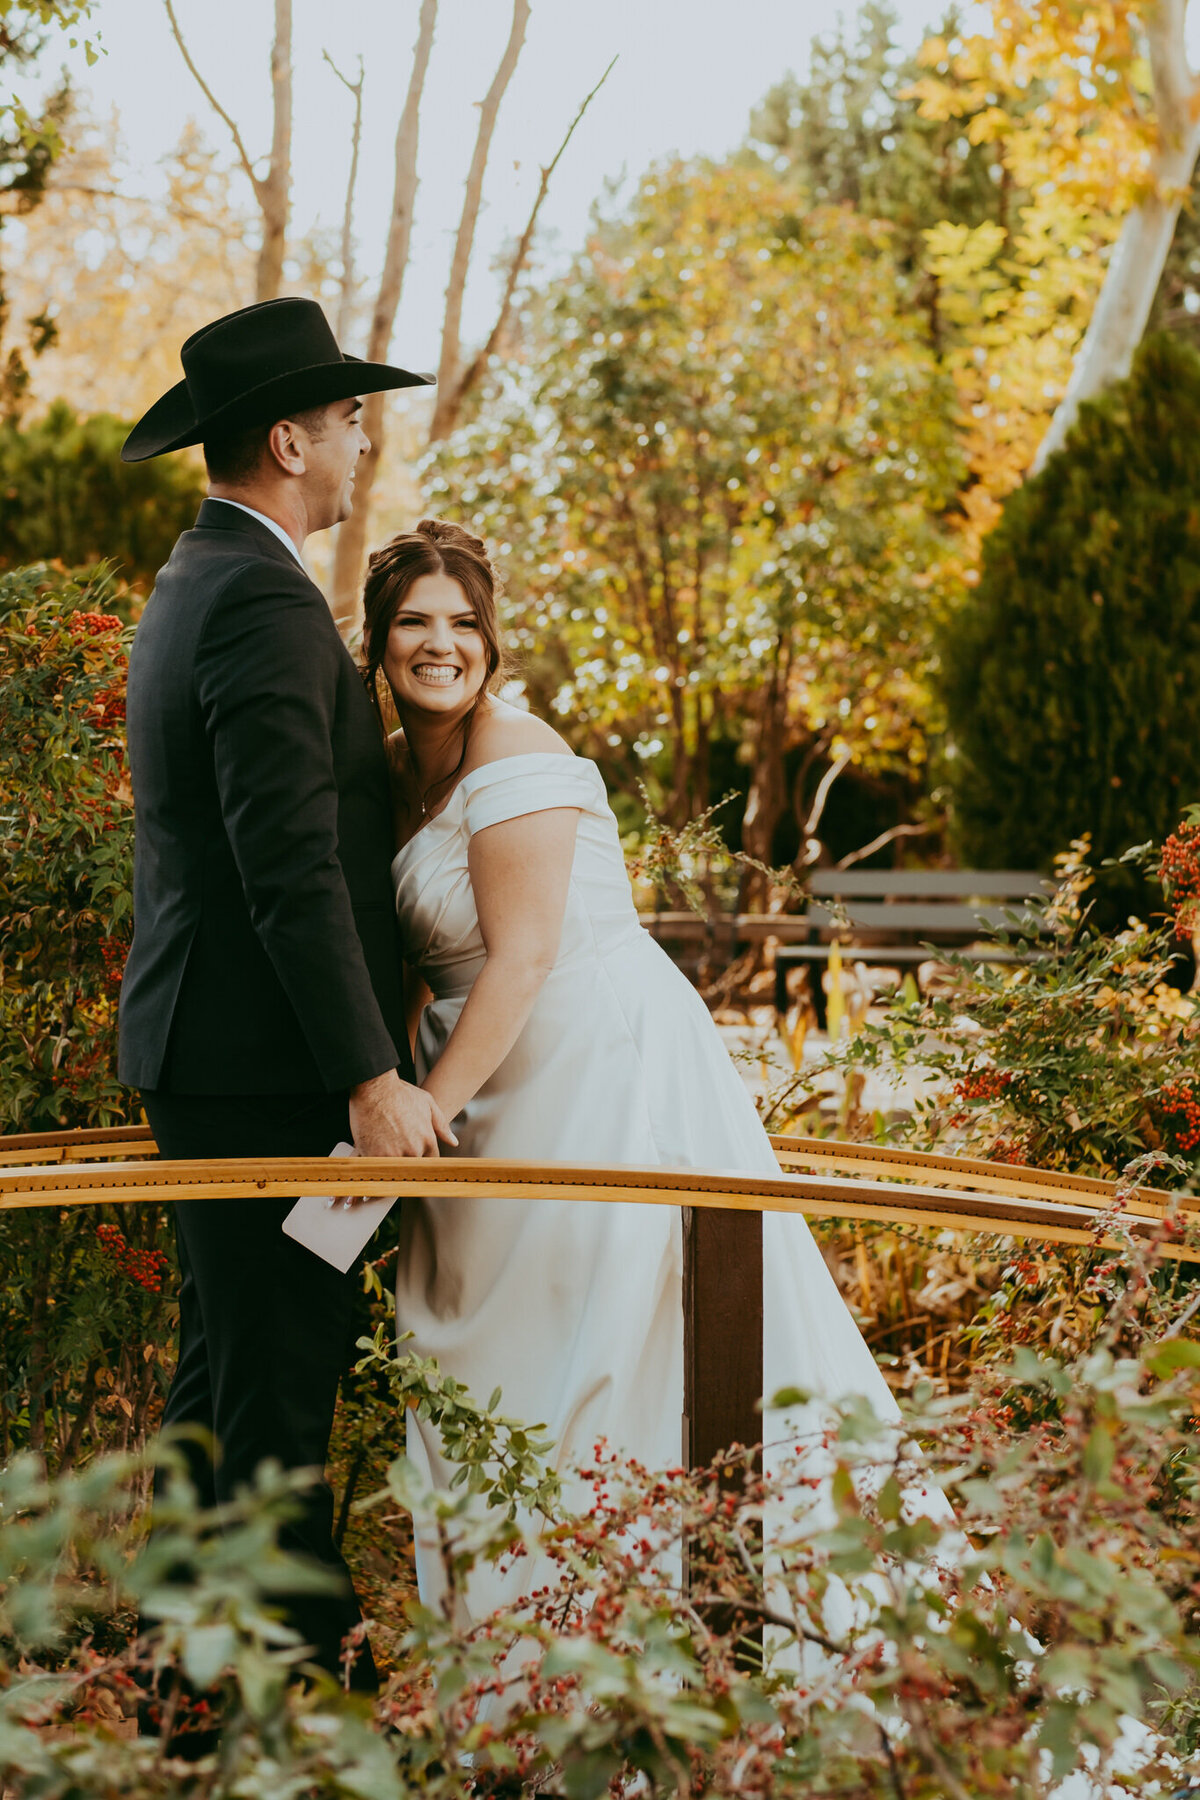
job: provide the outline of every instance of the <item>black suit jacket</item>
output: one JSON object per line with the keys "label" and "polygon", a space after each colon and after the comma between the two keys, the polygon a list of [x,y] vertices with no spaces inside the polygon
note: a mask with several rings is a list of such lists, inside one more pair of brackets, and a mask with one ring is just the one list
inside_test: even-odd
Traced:
{"label": "black suit jacket", "polygon": [[128,1085],[185,1093],[306,1093],[341,1090],[394,1067],[411,1077],[390,872],[392,829],[387,764],[379,726],[323,597],[286,546],[256,519],[221,501],[205,500],[194,529],[180,537],[146,607],[130,654],[128,736],[135,806],[134,933],[120,1003],[120,1077]]}

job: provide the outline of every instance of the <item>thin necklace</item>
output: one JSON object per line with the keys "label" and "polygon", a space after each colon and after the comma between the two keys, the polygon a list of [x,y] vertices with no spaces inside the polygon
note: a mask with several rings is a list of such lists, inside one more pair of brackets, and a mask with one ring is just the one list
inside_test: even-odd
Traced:
{"label": "thin necklace", "polygon": [[414,779],[417,790],[420,806],[420,818],[424,820],[433,816],[430,812],[427,797],[434,789],[456,772],[462,761],[460,754],[459,764],[446,775],[437,778],[429,783],[427,787],[422,786],[416,764],[416,757],[412,757]]}
{"label": "thin necklace", "polygon": [[462,746],[458,760],[453,769],[423,787],[420,779],[415,751],[410,747],[409,755],[420,804],[420,818],[424,820],[434,816],[430,813],[426,797],[435,788],[458,773],[466,756],[470,733],[471,714],[468,714],[465,724]]}

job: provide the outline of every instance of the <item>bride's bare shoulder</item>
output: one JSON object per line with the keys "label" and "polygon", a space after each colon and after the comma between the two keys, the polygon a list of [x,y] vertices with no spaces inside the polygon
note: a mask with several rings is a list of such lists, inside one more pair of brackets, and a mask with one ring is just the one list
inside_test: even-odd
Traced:
{"label": "bride's bare shoulder", "polygon": [[513,756],[532,753],[573,755],[571,748],[554,728],[535,715],[494,699],[472,732],[471,761],[474,766]]}

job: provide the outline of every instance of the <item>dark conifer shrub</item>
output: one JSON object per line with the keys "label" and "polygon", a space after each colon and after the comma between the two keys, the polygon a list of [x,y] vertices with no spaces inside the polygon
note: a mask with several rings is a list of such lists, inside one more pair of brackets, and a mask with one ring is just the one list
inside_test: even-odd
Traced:
{"label": "dark conifer shrub", "polygon": [[1091,833],[1094,861],[1170,831],[1185,804],[1200,798],[1200,355],[1176,338],[1160,334],[1143,342],[1130,377],[1081,410],[1079,422],[1043,472],[1014,493],[986,544],[980,586],[943,630],[941,689],[946,706],[953,827],[960,856],[970,866],[1043,867],[1076,836]]}
{"label": "dark conifer shrub", "polygon": [[120,448],[130,426],[107,414],[79,415],[60,400],[39,420],[23,424],[0,423],[0,570],[51,560],[75,569],[108,560],[123,580],[147,593],[180,532],[192,526],[204,491],[203,472],[194,461],[179,456],[131,466],[120,462]]}

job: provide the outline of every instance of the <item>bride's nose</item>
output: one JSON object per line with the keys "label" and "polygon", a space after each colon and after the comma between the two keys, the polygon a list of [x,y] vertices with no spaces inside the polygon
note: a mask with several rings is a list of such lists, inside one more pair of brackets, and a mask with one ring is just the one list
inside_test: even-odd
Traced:
{"label": "bride's nose", "polygon": [[453,635],[448,621],[443,619],[434,619],[429,622],[423,648],[428,652],[442,656],[450,654],[453,649]]}

